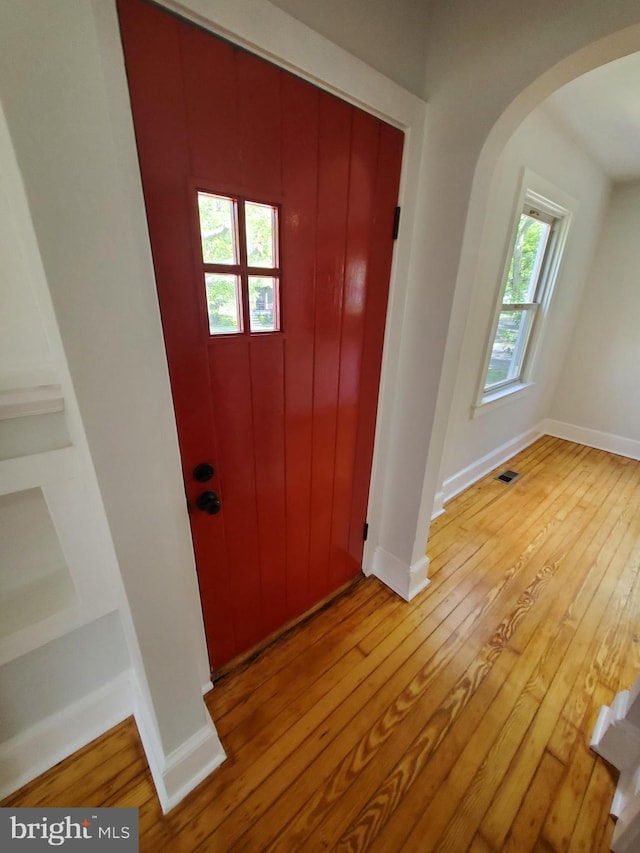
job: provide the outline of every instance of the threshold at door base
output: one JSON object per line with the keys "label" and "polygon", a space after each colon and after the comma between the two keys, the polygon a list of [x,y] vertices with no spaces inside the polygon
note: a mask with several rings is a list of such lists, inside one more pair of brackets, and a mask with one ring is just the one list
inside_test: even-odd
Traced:
{"label": "threshold at door base", "polygon": [[368,580],[361,572],[355,577],[304,612],[275,631],[262,641],[248,650],[240,654],[221,667],[211,672],[211,679],[214,685],[220,683],[224,678],[245,668],[259,658],[272,647],[286,638],[296,629],[306,624],[313,618],[333,605],[337,600],[350,593],[355,586]]}

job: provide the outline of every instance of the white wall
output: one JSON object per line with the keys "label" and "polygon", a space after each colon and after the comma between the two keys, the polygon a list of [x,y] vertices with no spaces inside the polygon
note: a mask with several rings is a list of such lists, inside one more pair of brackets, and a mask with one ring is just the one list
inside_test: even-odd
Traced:
{"label": "white wall", "polygon": [[0,179],[0,264],[2,271],[0,278],[0,390],[23,387],[35,384],[50,384],[58,381],[44,325],[35,296],[29,284],[28,267],[22,252],[21,242],[17,233],[5,184]]}
{"label": "white wall", "polygon": [[640,182],[615,185],[568,354],[562,369],[549,416],[560,422],[630,440],[640,444],[640,270]]}
{"label": "white wall", "polygon": [[[491,187],[481,239],[482,250],[477,260],[471,306],[460,358],[441,471],[446,499],[450,496],[451,487],[458,489],[465,484],[464,479],[449,483],[461,470],[536,427],[543,418],[548,416],[550,403],[569,340],[580,297],[588,274],[608,195],[609,183],[599,167],[559,129],[543,108],[538,108],[521,125],[507,144],[499,160]],[[557,188],[558,194],[550,200],[563,204],[562,194],[567,194],[577,203],[550,309],[537,344],[532,385],[524,391],[502,400],[497,408],[487,407],[474,408],[492,321],[524,166]]]}
{"label": "white wall", "polygon": [[[127,532],[115,543],[121,568],[130,566],[124,584],[142,584],[149,607],[139,614],[140,623],[153,624],[154,666],[165,671],[155,679],[160,692],[187,693],[190,674],[200,688],[192,626],[186,626],[178,641],[159,630],[158,621],[171,624],[171,602],[195,593],[188,527],[184,524],[158,527],[154,514],[155,505],[165,499],[167,488],[154,464],[141,471],[137,451],[142,441],[150,448],[164,429],[174,430],[166,388],[157,388],[144,346],[152,326],[158,339],[157,360],[164,364],[157,308],[153,300],[147,305],[139,290],[128,285],[131,273],[122,261],[131,251],[130,224],[115,213],[118,188],[108,110],[97,55],[99,51],[90,3],[80,2],[34,2],[3,6],[0,58],[0,82],[7,119],[17,152],[42,257],[94,461],[102,477],[101,488],[114,534],[124,522]],[[185,701],[180,714],[172,713],[164,733],[169,750],[182,742],[182,731],[192,732],[196,717],[201,726],[205,709]],[[163,402],[167,414],[145,423],[136,412],[134,401],[142,393],[161,411]],[[176,644],[185,641],[193,650],[173,680],[167,677]],[[140,490],[135,508],[125,509],[109,488],[117,482],[117,489]],[[116,386],[120,397],[117,408],[110,403],[109,391]],[[163,589],[162,580],[170,563],[171,591]],[[176,537],[186,554],[176,554]]]}
{"label": "white wall", "polygon": [[[35,0],[25,4],[3,4],[0,8],[0,94],[25,189],[39,251],[109,525],[126,600],[121,610],[135,676],[135,713],[165,808],[183,795],[187,776],[191,785],[225,757],[200,694],[208,676],[204,638],[156,297],[154,292],[144,219],[133,223],[122,200],[122,160],[115,146],[111,107],[106,91],[103,51],[115,50],[118,85],[126,92],[114,5],[101,2]],[[107,45],[99,42],[100,20],[112,35]],[[135,147],[131,144],[123,158],[135,164]],[[133,177],[134,192],[140,193],[139,177]],[[147,289],[137,286],[142,278],[150,285]]]}
{"label": "white wall", "polygon": [[130,659],[117,609],[119,585],[112,546],[93,471],[20,175],[1,103],[0,108],[0,392],[54,383],[56,395],[64,399],[64,409],[54,413],[6,418],[9,394],[0,396],[0,569],[2,592],[0,599],[0,789],[3,795],[61,759],[133,710],[128,678]]}
{"label": "white wall", "polygon": [[30,652],[0,668],[0,743],[21,734],[33,726],[96,691],[103,685],[129,670],[130,662],[122,628],[117,612],[113,612]]}
{"label": "white wall", "polygon": [[425,97],[425,81],[424,74],[426,41],[429,15],[429,0],[350,0],[346,3],[342,0],[323,0],[319,3],[306,0],[270,0],[277,6],[391,79],[420,97]]}

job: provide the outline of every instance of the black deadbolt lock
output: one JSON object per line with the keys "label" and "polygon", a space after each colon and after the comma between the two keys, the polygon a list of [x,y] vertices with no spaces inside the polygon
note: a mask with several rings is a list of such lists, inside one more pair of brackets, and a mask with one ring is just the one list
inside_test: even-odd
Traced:
{"label": "black deadbolt lock", "polygon": [[213,466],[208,463],[201,463],[197,465],[193,471],[193,477],[198,482],[208,482],[214,475],[215,471]]}
{"label": "black deadbolt lock", "polygon": [[198,509],[210,515],[217,514],[221,508],[221,503],[220,499],[216,493],[212,491],[205,491],[198,496],[196,503]]}

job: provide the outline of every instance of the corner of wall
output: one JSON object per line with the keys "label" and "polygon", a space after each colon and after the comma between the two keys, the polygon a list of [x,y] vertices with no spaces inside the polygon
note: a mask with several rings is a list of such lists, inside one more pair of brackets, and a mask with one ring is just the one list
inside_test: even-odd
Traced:
{"label": "corner of wall", "polygon": [[429,564],[429,560],[426,556],[411,565],[406,564],[378,545],[374,554],[372,573],[397,594],[407,601],[411,601],[414,597],[428,586],[430,582],[427,576]]}
{"label": "corner of wall", "polygon": [[203,702],[203,723],[199,730],[178,747],[166,754],[156,733],[156,729],[139,687],[134,680],[133,698],[134,716],[163,813],[167,813],[172,809],[226,759],[226,754],[223,748],[214,725]]}
{"label": "corner of wall", "polygon": [[445,498],[445,494],[444,489],[440,489],[435,495],[434,500],[431,518],[432,521],[440,516],[445,513],[444,504]]}
{"label": "corner of wall", "polygon": [[544,420],[540,426],[543,433],[563,439],[640,461],[640,441],[633,439],[563,422],[548,418]]}

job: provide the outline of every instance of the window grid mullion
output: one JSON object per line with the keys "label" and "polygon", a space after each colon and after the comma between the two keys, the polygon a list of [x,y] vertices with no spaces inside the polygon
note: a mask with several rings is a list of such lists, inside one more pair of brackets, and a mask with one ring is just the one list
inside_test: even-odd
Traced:
{"label": "window grid mullion", "polygon": [[243,334],[251,334],[248,278],[249,274],[248,267],[247,240],[245,212],[245,203],[244,199],[238,198],[238,228],[240,263],[240,269],[239,269],[241,293],[240,294],[243,320],[242,329]]}
{"label": "window grid mullion", "polygon": [[263,267],[247,266],[247,271],[248,275],[252,276],[269,277],[276,278],[280,277],[280,267]]}
{"label": "window grid mullion", "polygon": [[213,273],[233,275],[240,275],[242,269],[239,264],[208,263],[207,263],[202,263],[203,270],[207,273]]}
{"label": "window grid mullion", "polygon": [[[231,262],[221,261],[205,261],[201,214],[199,210],[200,233],[199,238],[199,261],[206,282],[207,275],[233,277],[236,283],[235,303],[236,311],[236,328],[228,334],[240,334],[251,335],[257,332],[266,332],[280,331],[280,282],[282,273],[279,254],[279,206],[269,205],[265,202],[251,202],[240,196],[217,196],[215,192],[198,189],[198,199],[202,191],[203,196],[211,195],[232,204],[232,216],[231,227],[233,246],[233,257]],[[269,207],[271,211],[270,231],[271,231],[273,266],[264,266],[249,263],[249,228],[247,220],[247,205]],[[270,328],[268,320],[262,315],[256,313],[256,326],[254,330],[251,303],[251,282],[261,279],[266,286],[270,280],[271,285],[265,289],[258,288],[260,292],[256,299],[256,312],[263,311],[265,306],[258,306],[259,299],[269,303],[268,307],[272,313],[273,322]],[[224,335],[222,330],[212,331],[210,316],[209,321],[209,334]],[[267,326],[264,330],[257,326]]]}

